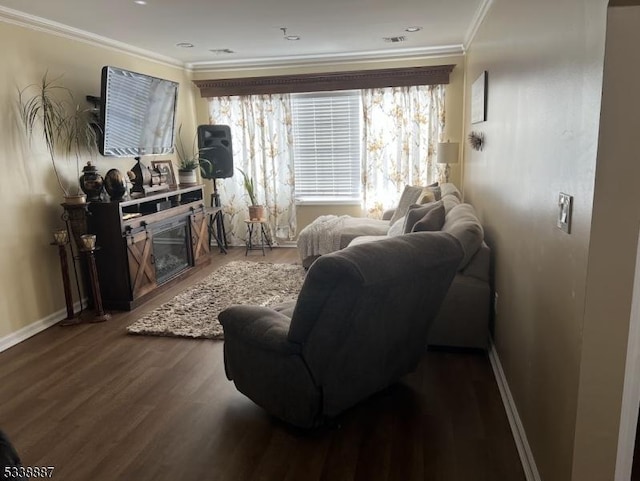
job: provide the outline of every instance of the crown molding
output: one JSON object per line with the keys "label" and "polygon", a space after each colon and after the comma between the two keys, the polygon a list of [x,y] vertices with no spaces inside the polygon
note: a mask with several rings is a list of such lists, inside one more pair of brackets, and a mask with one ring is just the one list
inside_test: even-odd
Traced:
{"label": "crown molding", "polygon": [[[281,67],[301,67],[354,62],[408,60],[463,55],[466,43],[433,47],[402,48],[333,54],[324,54],[293,56],[283,56],[213,61],[185,62],[89,32],[0,5],[0,22],[3,22],[88,44],[97,47],[108,49],[167,66],[180,68],[192,72],[218,71],[231,69],[240,71],[244,69],[248,70],[271,69]],[[475,16],[481,23],[480,13],[487,9],[492,0],[485,0]]]}
{"label": "crown molding", "polygon": [[270,69],[282,67],[298,67],[315,66],[327,64],[368,61],[385,61],[432,58],[460,55],[464,54],[464,48],[461,44],[436,47],[409,48],[393,50],[381,50],[335,54],[329,54],[275,57],[195,62],[187,63],[185,67],[191,71],[203,72],[208,71],[214,72],[220,70],[243,70]]}
{"label": "crown molding", "polygon": [[455,64],[444,65],[350,71],[307,74],[267,76],[259,77],[194,80],[193,83],[199,88],[201,96],[206,98],[224,96],[311,92],[390,87],[404,86],[449,84],[449,75],[455,66]]}
{"label": "crown molding", "polygon": [[478,31],[493,3],[493,0],[484,0],[480,6],[477,10],[472,20],[469,28],[465,36],[464,44],[464,51],[468,50]]}
{"label": "crown molding", "polygon": [[0,6],[0,21],[42,32],[77,41],[94,46],[105,48],[134,56],[146,60],[151,61],[172,67],[186,68],[184,63],[176,59],[165,56],[108,38],[46,19],[28,14],[20,11]]}

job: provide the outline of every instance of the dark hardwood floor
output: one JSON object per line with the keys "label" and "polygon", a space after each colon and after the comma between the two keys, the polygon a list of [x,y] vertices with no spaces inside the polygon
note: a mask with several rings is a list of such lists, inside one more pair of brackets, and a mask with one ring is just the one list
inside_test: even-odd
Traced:
{"label": "dark hardwood floor", "polygon": [[[418,369],[400,382],[343,414],[333,425],[310,432],[299,431],[273,419],[237,391],[225,377],[221,341],[126,335],[125,327],[143,313],[157,306],[185,288],[183,283],[130,313],[115,313],[110,322],[64,327],[54,326],[0,354],[0,426],[13,441],[26,466],[54,466],[53,479],[68,481],[198,481],[202,480],[329,481],[423,480],[462,481],[521,481],[525,479],[487,356],[481,353],[429,351]],[[224,263],[245,258],[243,249],[235,248],[226,256],[213,252],[213,264],[187,282],[196,282]],[[279,262],[297,262],[297,250],[282,248],[269,252],[266,258],[253,252],[247,260]]]}

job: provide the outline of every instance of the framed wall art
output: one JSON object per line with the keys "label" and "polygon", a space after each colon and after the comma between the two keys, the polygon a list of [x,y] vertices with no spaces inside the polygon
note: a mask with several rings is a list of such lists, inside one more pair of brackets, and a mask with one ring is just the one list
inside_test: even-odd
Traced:
{"label": "framed wall art", "polygon": [[177,184],[173,168],[172,160],[155,160],[151,162],[152,168],[158,170],[164,177],[165,175],[166,183],[170,188],[176,188]]}
{"label": "framed wall art", "polygon": [[486,121],[487,117],[486,113],[487,107],[487,98],[488,78],[487,71],[483,71],[483,73],[473,82],[471,92],[471,123],[474,124]]}

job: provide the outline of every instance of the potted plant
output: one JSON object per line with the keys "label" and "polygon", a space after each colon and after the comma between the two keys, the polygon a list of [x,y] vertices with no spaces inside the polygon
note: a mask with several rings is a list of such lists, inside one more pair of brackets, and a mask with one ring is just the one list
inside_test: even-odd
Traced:
{"label": "potted plant", "polygon": [[195,134],[190,150],[187,150],[182,140],[182,125],[179,126],[178,133],[178,140],[176,146],[176,152],[178,159],[178,170],[179,184],[185,186],[193,185],[197,184],[197,179],[196,170],[202,166],[203,162],[209,162],[199,156],[200,152],[197,146],[197,137]]}
{"label": "potted plant", "polygon": [[250,220],[265,220],[265,210],[264,206],[258,204],[256,195],[255,186],[253,179],[245,172],[239,168],[238,169],[243,176],[243,184],[251,203],[249,206],[249,216]]}
{"label": "potted plant", "polygon": [[[20,112],[24,128],[30,140],[40,134],[46,146],[56,178],[65,198],[65,203],[70,204],[84,203],[87,198],[81,191],[79,180],[80,176],[81,155],[86,152],[94,155],[96,148],[96,133],[90,110],[83,110],[75,104],[73,96],[70,90],[56,83],[59,78],[50,81],[45,73],[40,84],[32,84],[18,91]],[[73,182],[67,182],[61,174],[57,160],[58,154],[64,154],[66,158],[75,160],[76,176]]]}

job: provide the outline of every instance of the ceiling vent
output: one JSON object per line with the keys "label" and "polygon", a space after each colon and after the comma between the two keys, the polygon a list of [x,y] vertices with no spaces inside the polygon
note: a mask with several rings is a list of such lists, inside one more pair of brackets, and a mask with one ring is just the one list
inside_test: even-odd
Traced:
{"label": "ceiling vent", "polygon": [[223,49],[210,49],[210,53],[211,52],[217,55],[231,54],[236,53],[232,50],[227,48]]}
{"label": "ceiling vent", "polygon": [[407,41],[405,36],[396,36],[394,37],[385,37],[382,39],[386,42],[395,43]]}

